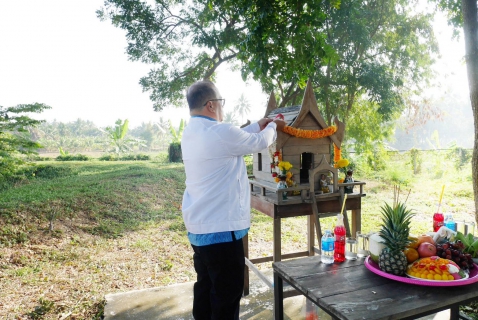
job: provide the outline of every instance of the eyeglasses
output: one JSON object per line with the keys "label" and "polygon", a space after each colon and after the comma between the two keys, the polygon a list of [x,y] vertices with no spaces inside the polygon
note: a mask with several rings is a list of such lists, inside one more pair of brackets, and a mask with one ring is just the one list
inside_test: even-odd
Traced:
{"label": "eyeglasses", "polygon": [[209,99],[211,100],[207,100],[203,106],[207,106],[205,105],[210,101],[220,101],[221,105],[222,108],[225,104],[225,99]]}

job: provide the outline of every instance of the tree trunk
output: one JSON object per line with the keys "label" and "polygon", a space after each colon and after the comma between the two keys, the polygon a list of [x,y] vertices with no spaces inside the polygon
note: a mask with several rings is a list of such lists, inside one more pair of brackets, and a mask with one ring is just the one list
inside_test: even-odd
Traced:
{"label": "tree trunk", "polygon": [[463,25],[466,54],[466,62],[471,104],[474,118],[474,145],[472,161],[472,176],[475,207],[475,219],[478,223],[478,33],[477,0],[462,0]]}

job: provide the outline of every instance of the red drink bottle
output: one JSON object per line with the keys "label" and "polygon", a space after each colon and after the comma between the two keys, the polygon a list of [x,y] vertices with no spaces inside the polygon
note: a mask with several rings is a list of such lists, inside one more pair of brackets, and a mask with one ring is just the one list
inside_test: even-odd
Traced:
{"label": "red drink bottle", "polygon": [[433,231],[436,232],[444,225],[444,217],[442,213],[435,213],[433,217]]}
{"label": "red drink bottle", "polygon": [[341,262],[345,261],[345,242],[346,232],[343,221],[343,215],[338,213],[337,217],[337,221],[336,225],[334,229],[335,240],[334,245],[334,261],[337,262]]}

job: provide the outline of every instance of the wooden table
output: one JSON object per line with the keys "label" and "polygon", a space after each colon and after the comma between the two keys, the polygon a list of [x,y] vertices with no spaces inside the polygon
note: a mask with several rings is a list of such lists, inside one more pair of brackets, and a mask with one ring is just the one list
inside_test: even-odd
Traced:
{"label": "wooden table", "polygon": [[310,257],[273,263],[274,277],[274,289],[275,319],[283,319],[283,280],[284,280],[335,319],[414,319],[448,309],[452,309],[450,319],[459,319],[459,305],[463,305],[478,299],[478,284],[453,287],[438,287],[420,286],[399,282],[382,277],[368,270],[364,264],[364,258],[339,264],[325,265],[320,262],[320,256]]}
{"label": "wooden table", "polygon": [[[247,234],[243,239],[246,260],[244,294],[249,295],[249,268],[268,285],[272,290],[273,286],[271,281],[262,276],[261,272],[255,267],[255,264],[267,262],[271,261],[275,262],[287,259],[308,256],[313,256],[320,251],[314,247],[315,239],[315,233],[314,229],[315,223],[310,195],[305,196],[304,192],[306,187],[289,188],[284,190],[291,191],[295,190],[303,192],[298,196],[289,196],[286,201],[282,199],[282,191],[277,192],[277,186],[273,185],[261,184],[251,180],[251,207],[259,211],[273,219],[273,255],[249,258],[249,240]],[[317,212],[321,218],[335,216],[341,211],[341,207],[344,187],[351,185],[356,187],[356,193],[349,194],[346,203],[345,211],[351,210],[351,224],[350,233],[355,235],[357,231],[361,231],[361,199],[367,195],[363,192],[364,182],[357,182],[346,184],[338,184],[339,192],[320,195],[315,195]],[[303,226],[307,231],[306,250],[286,253],[282,253],[281,228],[281,219],[294,217],[307,216],[307,226]]]}

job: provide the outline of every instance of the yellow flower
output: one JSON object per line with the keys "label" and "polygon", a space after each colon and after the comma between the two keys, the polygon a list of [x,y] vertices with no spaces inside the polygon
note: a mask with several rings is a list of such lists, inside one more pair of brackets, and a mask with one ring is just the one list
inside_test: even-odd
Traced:
{"label": "yellow flower", "polygon": [[279,167],[281,171],[288,171],[293,167],[290,162],[286,161],[281,161],[280,163],[279,161],[278,167]]}
{"label": "yellow flower", "polygon": [[349,161],[346,159],[341,159],[333,166],[336,168],[341,168],[345,167],[349,165]]}
{"label": "yellow flower", "polygon": [[280,180],[280,178],[276,177],[275,176],[275,181],[277,184]]}
{"label": "yellow flower", "polygon": [[290,179],[291,178],[293,174],[289,171],[286,173],[286,179]]}

